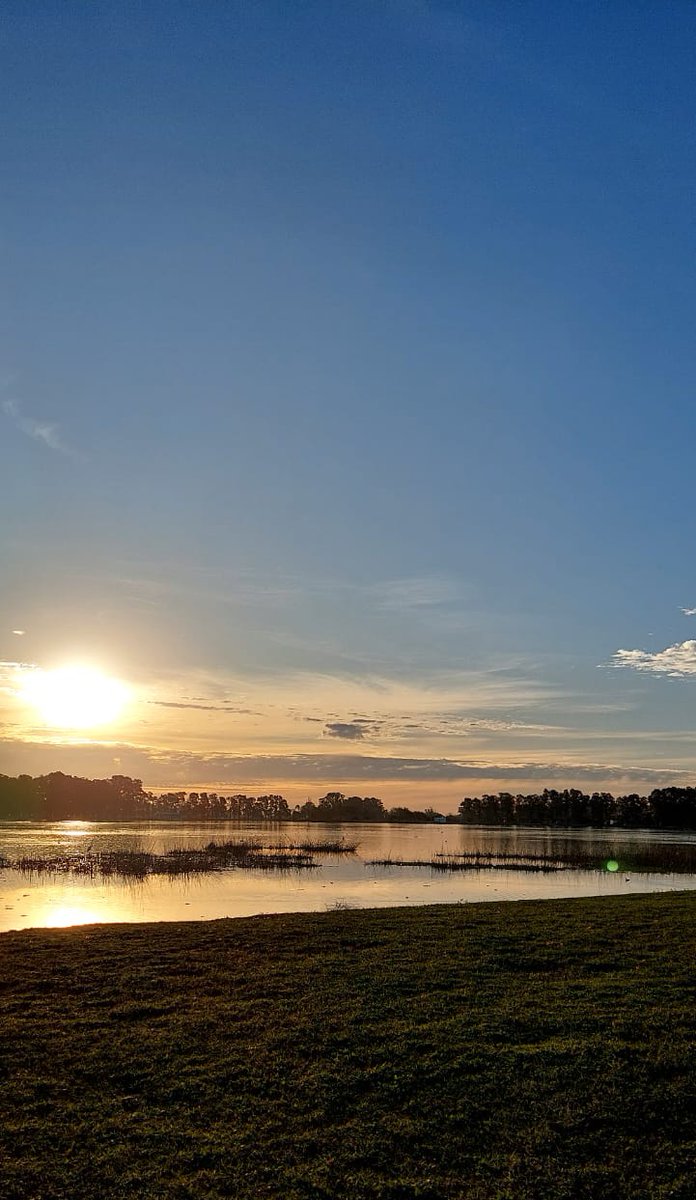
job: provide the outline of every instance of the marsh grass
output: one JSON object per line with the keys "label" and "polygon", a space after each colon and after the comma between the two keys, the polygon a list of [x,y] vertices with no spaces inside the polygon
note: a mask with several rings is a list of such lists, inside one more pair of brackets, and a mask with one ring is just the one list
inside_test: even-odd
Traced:
{"label": "marsh grass", "polygon": [[368,866],[420,868],[441,872],[500,870],[546,873],[573,870],[604,872],[609,861],[615,864],[614,870],[639,873],[693,874],[696,870],[696,843],[671,843],[639,845],[613,844],[608,842],[600,846],[572,846],[553,852],[512,852],[479,850],[462,852],[439,852],[430,858],[410,860],[388,857],[368,862]]}
{"label": "marsh grass", "polygon": [[642,872],[688,874],[696,873],[696,842],[633,843],[608,841],[599,848],[580,845],[563,849],[562,858],[576,869],[605,869],[607,861],[615,861],[623,872]]}
{"label": "marsh grass", "polygon": [[0,936],[0,1155],[4,1200],[358,1200],[693,1200],[693,1154],[696,1143],[696,1006],[692,1003],[696,954],[696,893],[655,896],[331,912],[210,922],[24,931]]}
{"label": "marsh grass", "polygon": [[276,847],[266,848],[260,843],[252,841],[230,841],[220,843],[212,842],[203,848],[173,848],[162,855],[140,850],[121,850],[67,854],[22,856],[9,865],[28,876],[54,876],[67,875],[142,880],[150,876],[186,877],[230,869],[273,871],[290,871],[312,869],[318,865],[311,854],[299,849]]}
{"label": "marsh grass", "polygon": [[[14,860],[0,859],[0,867],[14,869],[29,877],[61,876],[65,875],[142,881],[151,876],[188,877],[226,870],[247,870],[277,872],[300,871],[318,867],[317,856],[356,855],[358,843],[335,839],[264,843],[251,838],[220,842],[212,841],[203,848],[178,848],[159,854],[144,850],[89,851],[81,854],[25,855]],[[605,871],[609,860],[622,872],[696,873],[696,843],[673,843],[636,845],[606,843],[600,846],[567,846],[558,851],[514,852],[482,850],[438,853],[427,859],[403,859],[390,856],[365,862],[365,866],[387,868],[419,868],[441,873],[502,870],[535,873],[550,873],[570,870]]]}
{"label": "marsh grass", "polygon": [[554,856],[499,853],[491,854],[473,852],[469,854],[455,855],[437,854],[425,864],[433,871],[448,872],[494,870],[501,870],[537,873],[550,873],[572,869],[568,862]]}
{"label": "marsh grass", "polygon": [[267,849],[299,850],[312,854],[320,854],[332,856],[347,855],[353,855],[357,853],[359,842],[347,842],[342,839],[333,839],[321,840],[312,839],[298,842],[281,842],[268,846]]}
{"label": "marsh grass", "polygon": [[451,854],[439,853],[428,859],[407,860],[389,856],[367,862],[365,866],[388,868],[422,868],[437,872],[455,872],[497,870],[520,871],[535,873],[546,873],[571,869],[573,865],[554,856],[477,852],[463,854]]}

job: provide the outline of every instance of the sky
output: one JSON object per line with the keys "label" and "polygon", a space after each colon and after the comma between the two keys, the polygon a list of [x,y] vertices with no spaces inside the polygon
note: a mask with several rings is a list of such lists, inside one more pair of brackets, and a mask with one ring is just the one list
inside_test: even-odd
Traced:
{"label": "sky", "polygon": [[[622,792],[695,781],[696,594],[693,500],[696,131],[696,8],[690,3],[390,0],[67,2],[5,0],[0,44],[1,153],[0,242],[0,772],[137,775],[150,787],[282,792],[297,801],[336,789],[452,812],[463,795],[567,786]],[[115,679],[123,701],[104,718],[97,692]]]}

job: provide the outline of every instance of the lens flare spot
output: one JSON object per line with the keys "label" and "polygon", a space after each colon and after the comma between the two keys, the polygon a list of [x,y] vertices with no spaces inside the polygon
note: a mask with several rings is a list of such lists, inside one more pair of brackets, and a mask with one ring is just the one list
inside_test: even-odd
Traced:
{"label": "lens flare spot", "polygon": [[605,867],[608,872],[614,873],[619,871],[619,863],[615,860],[611,859],[606,862]]}

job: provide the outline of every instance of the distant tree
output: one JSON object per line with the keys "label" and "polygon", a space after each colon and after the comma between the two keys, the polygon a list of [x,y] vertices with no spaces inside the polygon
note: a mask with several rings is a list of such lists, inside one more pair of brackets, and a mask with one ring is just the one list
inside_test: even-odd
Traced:
{"label": "distant tree", "polygon": [[412,810],[407,807],[397,806],[388,810],[386,814],[386,819],[391,823],[426,823],[431,821],[437,815],[433,810],[429,809],[424,811]]}
{"label": "distant tree", "polygon": [[615,820],[617,812],[617,802],[611,793],[601,792],[594,792],[590,798],[588,808],[589,823],[594,827],[605,827],[609,825]]}
{"label": "distant tree", "polygon": [[615,822],[619,827],[634,828],[646,827],[653,824],[653,818],[646,798],[634,793],[619,797],[615,802]]}
{"label": "distant tree", "polygon": [[0,820],[22,820],[41,819],[43,806],[43,795],[40,781],[27,775],[23,774],[16,778],[0,775]]}
{"label": "distant tree", "polygon": [[690,787],[671,787],[654,790],[648,798],[648,805],[656,828],[667,829],[696,829],[696,788]]}
{"label": "distant tree", "polygon": [[337,792],[331,792],[320,799],[317,805],[317,819],[324,821],[338,822],[353,821],[381,821],[385,819],[385,812],[383,802],[375,797],[346,796]]}
{"label": "distant tree", "polygon": [[312,801],[308,799],[303,805],[297,805],[294,811],[297,817],[304,820],[317,820],[317,805]]}

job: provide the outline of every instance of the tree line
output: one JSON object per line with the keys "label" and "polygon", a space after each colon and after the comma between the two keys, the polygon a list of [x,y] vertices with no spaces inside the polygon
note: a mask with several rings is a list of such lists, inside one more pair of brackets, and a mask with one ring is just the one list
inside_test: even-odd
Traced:
{"label": "tree line", "polygon": [[563,828],[602,827],[696,830],[696,787],[668,787],[654,790],[647,796],[632,793],[615,797],[609,792],[584,793],[577,789],[544,789],[541,793],[523,795],[504,792],[462,799],[458,811],[459,818],[464,824],[500,826],[547,826]]}
{"label": "tree line", "polygon": [[[375,796],[347,796],[334,790],[316,801],[291,806],[281,794],[248,795],[241,793],[226,795],[204,791],[155,793],[145,790],[141,780],[118,774],[106,779],[87,779],[55,772],[37,777],[0,775],[0,820],[142,820],[183,819],[201,821],[230,820],[269,821],[429,823],[441,815],[430,808],[420,812],[401,806],[388,808]],[[647,797],[633,793],[616,797],[607,792],[584,793],[577,789],[546,789],[536,794],[497,793],[462,799],[456,816],[447,819],[471,825],[508,826],[546,826],[562,828],[601,827],[696,830],[696,787],[671,787],[653,790]]]}
{"label": "tree line", "polygon": [[438,815],[431,809],[421,812],[402,807],[386,809],[377,797],[346,796],[332,791],[317,802],[309,801],[291,808],[285,798],[280,794],[249,795],[238,793],[227,795],[204,791],[155,793],[145,790],[141,780],[117,774],[107,779],[88,779],[54,772],[40,777],[0,775],[0,820],[169,820],[183,819],[199,821],[239,820],[276,822],[298,820],[322,822],[357,821],[428,822]]}

